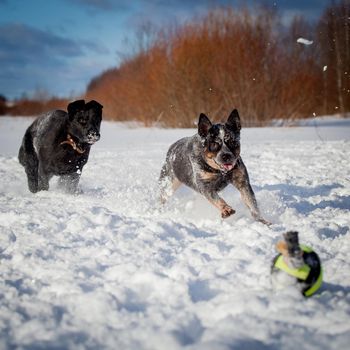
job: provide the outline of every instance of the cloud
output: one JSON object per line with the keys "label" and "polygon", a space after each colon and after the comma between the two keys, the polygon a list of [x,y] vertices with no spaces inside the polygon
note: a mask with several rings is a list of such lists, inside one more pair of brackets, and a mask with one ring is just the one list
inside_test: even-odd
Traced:
{"label": "cloud", "polygon": [[10,23],[8,24],[0,25],[0,62],[12,60],[19,63],[26,62],[34,62],[40,60],[42,61],[54,57],[75,57],[83,54],[82,49],[72,40],[58,36],[52,33],[37,29],[24,24],[14,23]]}
{"label": "cloud", "polygon": [[67,0],[68,2],[73,3],[77,5],[82,6],[88,9],[89,10],[110,11],[125,11],[129,9],[130,7],[130,2],[125,0]]}
{"label": "cloud", "polygon": [[281,9],[294,10],[300,10],[298,11],[307,10],[311,10],[320,9],[324,7],[328,4],[329,4],[329,0],[307,0],[309,1],[301,0],[297,0],[299,1],[293,0],[284,0],[282,1],[275,1],[277,6],[283,8]]}
{"label": "cloud", "polygon": [[87,50],[92,51],[97,54],[104,55],[106,55],[110,53],[110,50],[105,46],[99,42],[91,41],[93,40],[84,40],[80,41],[81,48],[82,47],[83,47]]}
{"label": "cloud", "polygon": [[24,24],[14,23],[0,25],[0,65],[2,68],[0,74],[0,93],[4,94],[9,97],[19,96],[24,91],[34,90],[36,88],[44,88],[56,94],[63,94],[73,90],[83,90],[82,82],[85,74],[88,74],[84,81],[99,72],[93,67],[84,67],[85,62],[96,56],[106,54],[110,51],[99,43],[92,42],[88,40],[80,41],[76,41],[69,38],[62,37],[48,31],[40,30]]}

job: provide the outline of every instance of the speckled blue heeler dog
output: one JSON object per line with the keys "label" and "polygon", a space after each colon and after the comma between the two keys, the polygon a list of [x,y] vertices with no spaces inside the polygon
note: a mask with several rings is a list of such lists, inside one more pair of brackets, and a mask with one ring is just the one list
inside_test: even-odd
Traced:
{"label": "speckled blue heeler dog", "polygon": [[54,175],[60,176],[59,184],[69,192],[76,193],[82,169],[88,160],[90,148],[94,143],[100,139],[100,126],[102,118],[102,105],[93,100],[87,103],[83,100],[78,100],[69,104],[67,108],[68,113],[61,110],[56,110],[43,115],[37,118],[26,131],[20,148],[18,157],[20,162],[24,167],[27,175],[29,190],[34,193],[40,191],[49,189],[49,181]]}
{"label": "speckled blue heeler dog", "polygon": [[232,184],[238,189],[245,204],[249,208],[254,219],[268,225],[269,223],[261,217],[255,196],[250,184],[247,170],[240,156],[240,136],[241,124],[238,112],[235,108],[228,118],[225,124],[212,124],[207,116],[203,114],[200,115],[198,125],[198,133],[191,137],[182,138],[170,146],[161,172],[159,181],[161,190],[161,201],[164,203],[169,196],[182,184],[186,185],[205,196],[209,201],[221,211],[222,218],[226,218],[236,212],[219,196],[218,192],[224,189],[228,184]]}

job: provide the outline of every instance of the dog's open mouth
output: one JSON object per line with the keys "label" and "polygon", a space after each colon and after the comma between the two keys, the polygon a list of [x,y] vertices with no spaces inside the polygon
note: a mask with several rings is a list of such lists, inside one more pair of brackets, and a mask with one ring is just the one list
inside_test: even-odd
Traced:
{"label": "dog's open mouth", "polygon": [[214,161],[218,167],[219,167],[221,171],[225,173],[231,171],[234,167],[236,163],[236,161],[234,161],[231,163],[218,163],[215,159]]}
{"label": "dog's open mouth", "polygon": [[225,163],[224,165],[223,163],[221,167],[226,171],[229,171],[233,169],[234,165],[231,163]]}

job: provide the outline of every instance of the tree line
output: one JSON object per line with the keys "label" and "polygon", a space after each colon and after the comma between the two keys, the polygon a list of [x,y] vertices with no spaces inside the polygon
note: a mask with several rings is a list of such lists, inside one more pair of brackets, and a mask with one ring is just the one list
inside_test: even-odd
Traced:
{"label": "tree line", "polygon": [[238,108],[246,126],[266,125],[274,119],[295,119],[327,114],[350,112],[350,0],[333,1],[316,23],[311,23],[300,17],[295,17],[288,26],[282,24],[277,12],[269,8],[254,9],[226,7],[211,8],[205,15],[194,18],[181,25],[157,29],[145,24],[137,33],[137,50],[124,58],[119,66],[102,73],[91,81],[84,97],[100,101],[104,106],[104,114],[107,118],[120,121],[136,120],[148,125],[159,125],[169,127],[193,127],[200,113],[204,112],[216,120],[222,120],[234,108]]}

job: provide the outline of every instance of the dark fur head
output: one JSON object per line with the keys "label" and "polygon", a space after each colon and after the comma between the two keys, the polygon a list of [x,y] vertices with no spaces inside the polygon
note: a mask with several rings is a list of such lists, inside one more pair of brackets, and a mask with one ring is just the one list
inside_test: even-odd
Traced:
{"label": "dark fur head", "polygon": [[208,117],[202,113],[199,118],[198,127],[198,134],[200,135],[203,147],[204,159],[213,168],[218,169],[224,172],[227,172],[232,170],[240,154],[240,132],[241,126],[238,112],[235,108],[229,116],[225,124],[212,124]]}
{"label": "dark fur head", "polygon": [[83,100],[78,100],[71,103],[67,106],[68,116],[69,121],[68,132],[70,134],[77,139],[82,143],[93,144],[100,139],[100,126],[102,118],[102,110],[103,106],[97,102],[93,100],[87,103]]}

